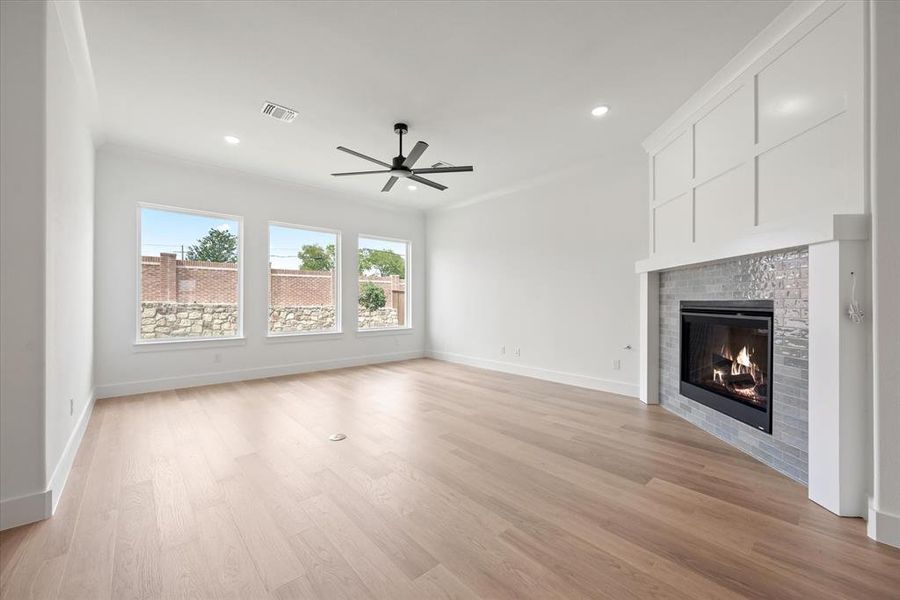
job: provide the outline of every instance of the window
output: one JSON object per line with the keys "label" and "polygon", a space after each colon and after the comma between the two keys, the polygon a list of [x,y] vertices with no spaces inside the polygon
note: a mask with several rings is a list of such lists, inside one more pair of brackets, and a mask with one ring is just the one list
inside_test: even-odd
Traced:
{"label": "window", "polygon": [[330,231],[318,230],[278,224],[269,224],[269,289],[268,330],[270,335],[334,332],[340,331],[339,286],[339,233]]}
{"label": "window", "polygon": [[402,328],[409,327],[408,267],[409,243],[405,241],[360,237],[358,255],[359,277],[358,322],[359,330]]}
{"label": "window", "polygon": [[237,217],[141,206],[139,210],[139,269],[138,342],[166,340],[203,339],[236,337],[241,335],[241,220]]}

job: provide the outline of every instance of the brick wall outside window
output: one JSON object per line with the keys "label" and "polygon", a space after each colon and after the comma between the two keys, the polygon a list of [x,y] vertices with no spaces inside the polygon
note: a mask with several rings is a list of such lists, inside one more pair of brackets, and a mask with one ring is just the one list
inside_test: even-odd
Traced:
{"label": "brick wall outside window", "polygon": [[[167,302],[183,304],[236,304],[238,290],[237,281],[238,273],[236,263],[219,263],[203,261],[179,260],[175,254],[163,253],[159,257],[149,256],[142,257],[141,302]],[[330,306],[334,304],[334,273],[330,272],[284,269],[270,269],[270,297],[272,306]],[[398,308],[393,305],[403,300],[406,282],[397,276],[382,277],[359,277],[360,285],[369,281],[385,290],[386,308]]]}
{"label": "brick wall outside window", "polygon": [[334,272],[312,271],[285,269],[270,269],[270,305],[275,306],[329,306],[334,304]]}
{"label": "brick wall outside window", "polygon": [[219,263],[203,261],[178,260],[175,254],[162,253],[159,257],[142,257],[142,302],[168,302],[184,304],[236,304],[238,291],[237,282],[237,263]]}

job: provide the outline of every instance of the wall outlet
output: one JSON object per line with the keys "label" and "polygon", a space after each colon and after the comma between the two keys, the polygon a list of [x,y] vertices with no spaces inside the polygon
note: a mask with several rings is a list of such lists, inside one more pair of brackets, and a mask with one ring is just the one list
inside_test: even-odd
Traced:
{"label": "wall outlet", "polygon": [[74,416],[74,399],[72,398],[69,399],[70,411],[70,416]]}
{"label": "wall outlet", "polygon": [[516,357],[520,357],[521,356],[521,352],[520,347],[515,347],[514,353]]}
{"label": "wall outlet", "polygon": [[620,370],[621,368],[621,360],[619,359],[614,359],[612,362],[612,368],[615,370]]}
{"label": "wall outlet", "polygon": [[215,353],[213,357],[213,362],[216,363],[221,363],[222,361],[222,354],[220,353]]}
{"label": "wall outlet", "polygon": [[504,345],[500,347],[499,352],[499,353],[501,356],[506,354],[506,346]]}

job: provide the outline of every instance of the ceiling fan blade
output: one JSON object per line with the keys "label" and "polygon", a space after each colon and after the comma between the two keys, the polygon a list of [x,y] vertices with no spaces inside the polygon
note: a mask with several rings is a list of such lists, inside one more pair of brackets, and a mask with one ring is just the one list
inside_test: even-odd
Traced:
{"label": "ceiling fan blade", "polygon": [[376,159],[355,151],[342,146],[338,146],[337,149],[339,150],[380,165],[391,169],[391,165]]}
{"label": "ceiling fan blade", "polygon": [[411,168],[428,147],[428,144],[422,141],[418,141],[415,145],[406,158],[403,163],[404,167]]}
{"label": "ceiling fan blade", "polygon": [[381,191],[386,192],[390,191],[393,186],[397,181],[398,177],[391,176],[388,180],[384,186]]}
{"label": "ceiling fan blade", "polygon": [[378,174],[382,174],[391,172],[389,168],[386,170],[362,171],[358,172],[352,172],[332,173],[332,176],[351,176],[355,175]]}
{"label": "ceiling fan blade", "polygon": [[414,175],[407,178],[427,186],[437,189],[441,191],[447,189],[447,187],[427,179]]}
{"label": "ceiling fan blade", "polygon": [[413,170],[415,174],[446,173],[457,172],[470,172],[475,169],[471,166],[454,166],[450,167],[441,167],[417,169]]}

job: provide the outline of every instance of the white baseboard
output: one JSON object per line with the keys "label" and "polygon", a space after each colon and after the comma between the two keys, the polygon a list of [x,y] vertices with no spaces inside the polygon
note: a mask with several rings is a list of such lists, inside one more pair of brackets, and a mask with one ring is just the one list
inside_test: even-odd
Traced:
{"label": "white baseboard", "polygon": [[869,537],[879,542],[900,548],[900,516],[877,510],[872,505],[872,500],[870,497],[869,501],[867,525],[867,533]]}
{"label": "white baseboard", "polygon": [[68,479],[73,464],[91,416],[96,394],[92,391],[63,451],[62,455],[51,477],[46,490],[39,492],[5,500],[0,503],[0,531],[49,518],[54,514]]}
{"label": "white baseboard", "polygon": [[579,387],[639,398],[639,386],[634,383],[603,379],[595,377],[529,366],[433,350],[428,350],[425,354],[432,358],[502,372],[540,379]]}
{"label": "white baseboard", "polygon": [[91,394],[65,447],[61,457],[49,481],[48,490],[51,494],[51,505],[50,516],[55,512],[66,484],[92,413],[96,397],[96,393],[92,390]]}
{"label": "white baseboard", "polygon": [[51,512],[51,491],[37,492],[23,496],[7,499],[0,502],[0,531],[42,520],[50,516]]}
{"label": "white baseboard", "polygon": [[96,387],[96,398],[106,398],[216,384],[233,382],[327,370],[421,358],[425,355],[423,350],[405,352],[356,356],[346,358],[306,362],[246,369],[126,382],[107,384]]}

